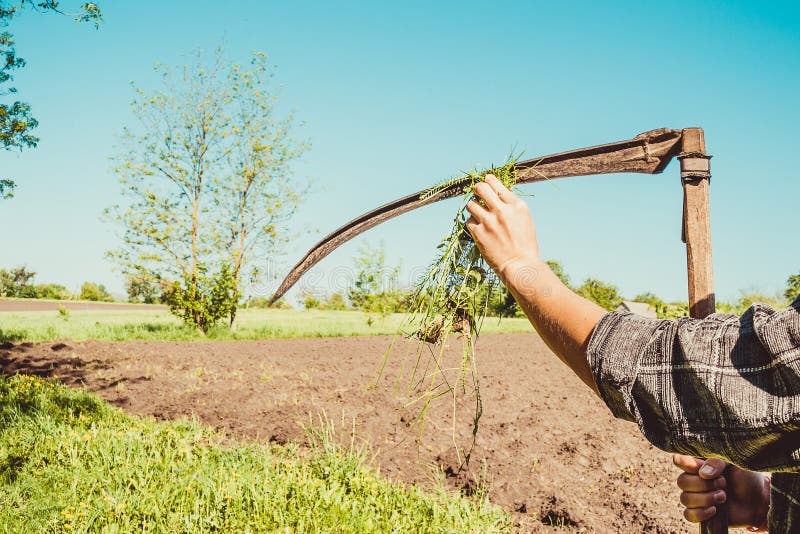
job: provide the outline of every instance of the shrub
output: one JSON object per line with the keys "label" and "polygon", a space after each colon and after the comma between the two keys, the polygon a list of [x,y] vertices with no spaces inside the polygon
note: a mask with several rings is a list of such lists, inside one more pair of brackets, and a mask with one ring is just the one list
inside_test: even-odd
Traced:
{"label": "shrub", "polygon": [[164,299],[172,313],[181,319],[188,325],[196,328],[205,334],[213,326],[225,317],[233,317],[240,297],[237,290],[233,274],[229,266],[223,265],[219,273],[210,277],[205,274],[205,269],[199,269],[196,275],[187,274],[183,283],[175,282],[164,292]]}
{"label": "shrub", "polygon": [[250,297],[245,303],[245,308],[254,308],[265,309],[269,308],[276,309],[292,309],[292,307],[285,299],[281,299],[270,305],[270,299],[266,297]]}
{"label": "shrub", "polygon": [[619,293],[617,287],[594,278],[589,278],[579,287],[575,291],[580,295],[596,303],[600,306],[608,310],[615,310],[622,302],[622,297]]}
{"label": "shrub", "polygon": [[28,270],[25,266],[8,270],[4,269],[0,269],[0,296],[7,297],[21,297],[24,290],[30,286],[30,282],[34,278],[36,273]]}
{"label": "shrub", "polygon": [[104,285],[91,282],[84,282],[83,284],[78,298],[81,300],[112,302],[115,300],[114,299],[107,290]]}

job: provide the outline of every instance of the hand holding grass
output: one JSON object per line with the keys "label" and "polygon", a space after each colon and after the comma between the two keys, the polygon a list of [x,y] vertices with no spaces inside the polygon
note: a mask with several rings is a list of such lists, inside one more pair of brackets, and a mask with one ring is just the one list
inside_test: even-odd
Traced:
{"label": "hand holding grass", "polygon": [[466,225],[473,236],[483,257],[501,279],[506,282],[504,274],[507,268],[516,267],[535,269],[541,264],[538,248],[535,225],[526,204],[493,175],[488,173],[484,182],[477,183],[474,187],[475,194],[483,200],[484,206],[472,199],[467,205],[467,209],[471,216]]}
{"label": "hand holding grass", "polygon": [[586,357],[586,349],[590,335],[606,310],[576,294],[566,287],[540,258],[534,222],[526,204],[492,175],[487,175],[485,181],[474,186],[474,193],[483,203],[472,201],[466,206],[472,216],[466,224],[484,258],[510,291],[534,327],[551,350],[581,378],[592,390],[597,391]]}

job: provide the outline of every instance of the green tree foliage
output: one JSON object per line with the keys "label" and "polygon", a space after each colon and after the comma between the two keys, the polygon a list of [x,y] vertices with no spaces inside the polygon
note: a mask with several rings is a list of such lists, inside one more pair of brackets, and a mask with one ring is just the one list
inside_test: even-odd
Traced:
{"label": "green tree foliage", "polygon": [[104,285],[87,281],[82,284],[78,298],[81,300],[85,300],[103,302],[113,302],[114,298],[109,293]]}
{"label": "green tree foliage", "polygon": [[249,297],[243,306],[246,308],[251,308],[266,309],[270,308],[275,309],[292,309],[292,306],[283,298],[270,305],[271,299],[267,297]]}
{"label": "green tree foliage", "polygon": [[735,301],[730,303],[726,302],[718,302],[716,308],[718,312],[740,315],[744,314],[753,304],[760,303],[768,305],[775,309],[783,309],[788,303],[779,295],[772,296],[765,294],[752,291],[742,291],[739,298]]}
{"label": "green tree foliage", "polygon": [[784,294],[785,298],[790,302],[794,301],[800,294],[800,274],[795,274],[789,276]]}
{"label": "green tree foliage", "polygon": [[[232,277],[233,288],[220,294],[242,295],[244,280],[255,285],[262,276],[255,263],[277,256],[291,234],[289,222],[306,191],[306,186],[291,176],[289,165],[306,147],[291,138],[292,116],[280,118],[274,110],[277,96],[271,85],[272,73],[264,54],[255,53],[246,65],[227,61],[219,50],[209,61],[198,53],[194,62],[177,71],[157,66],[164,86],[151,92],[137,87],[132,110],[142,126],[124,131],[116,169],[127,204],[110,207],[105,214],[122,227],[122,246],[109,253],[128,277],[146,281],[164,280],[181,305],[171,306],[184,319],[188,309],[200,330],[217,311],[202,310],[203,303],[210,303],[216,277],[207,278],[200,270],[221,274],[226,264]],[[226,307],[232,325],[239,302],[232,302]]]}
{"label": "green tree foliage", "polygon": [[65,300],[71,298],[70,292],[63,285],[55,284],[33,284],[36,273],[23,266],[8,270],[6,269],[0,269],[0,297],[42,299]]}
{"label": "green tree foliage", "polygon": [[334,293],[325,297],[321,298],[310,293],[305,293],[303,296],[303,304],[306,309],[315,309],[326,310],[343,311],[348,309],[347,303],[344,297],[341,293]]}
{"label": "green tree foliage", "polygon": [[368,313],[374,313],[385,315],[392,313],[407,311],[410,304],[409,292],[398,289],[399,265],[391,268],[387,266],[384,245],[382,241],[378,246],[373,246],[366,242],[359,250],[359,254],[354,258],[356,277],[348,291],[348,298],[354,307]]}
{"label": "green tree foliage", "polygon": [[182,319],[188,325],[194,327],[206,334],[212,326],[224,318],[230,316],[232,309],[241,297],[236,288],[232,270],[227,264],[223,264],[218,272],[212,276],[208,276],[204,267],[199,265],[196,277],[188,272],[183,282],[173,282],[164,293],[164,300],[169,306],[171,312]]}
{"label": "green tree foliage", "polygon": [[59,300],[67,300],[73,297],[64,285],[50,283],[52,284],[44,284],[28,285],[24,287],[20,295],[23,298]]}
{"label": "green tree foliage", "polygon": [[619,293],[617,287],[613,285],[594,278],[587,278],[582,285],[575,290],[578,294],[591,301],[608,310],[614,310],[620,305],[623,299]]}
{"label": "green tree foliage", "polygon": [[[38,121],[33,117],[30,105],[25,102],[14,100],[7,103],[0,103],[0,146],[6,150],[32,148],[37,146],[39,139],[32,132],[38,125]],[[12,2],[0,0],[0,28],[7,28],[15,15],[26,8],[42,13],[50,12],[73,17],[76,21],[93,23],[96,28],[103,19],[98,5],[94,3],[83,3],[77,13],[68,13],[62,10],[59,2],[55,0],[17,0]],[[26,61],[17,55],[16,44],[13,36],[8,30],[0,33],[0,96],[16,95],[17,91],[15,87],[7,85],[13,82],[13,73],[26,65]],[[15,184],[12,179],[0,178],[0,199],[12,198]]]}
{"label": "green tree foliage", "polygon": [[663,319],[676,319],[689,316],[689,309],[688,302],[675,302],[667,303],[651,292],[647,292],[636,296],[633,301],[649,304],[655,311],[657,317]]}
{"label": "green tree foliage", "polygon": [[160,278],[147,271],[135,269],[125,274],[125,284],[129,302],[151,304],[161,303],[164,290],[164,283]]}
{"label": "green tree foliage", "polygon": [[[501,287],[500,291],[495,293],[489,303],[489,315],[504,317],[525,317],[524,313],[519,306],[514,297],[505,287]],[[571,288],[569,276],[565,272],[561,263],[555,260],[547,260],[546,264],[561,281],[566,287]]]}
{"label": "green tree foliage", "polygon": [[28,270],[24,265],[10,270],[0,269],[0,296],[15,298],[23,298],[23,293],[30,284],[36,273]]}

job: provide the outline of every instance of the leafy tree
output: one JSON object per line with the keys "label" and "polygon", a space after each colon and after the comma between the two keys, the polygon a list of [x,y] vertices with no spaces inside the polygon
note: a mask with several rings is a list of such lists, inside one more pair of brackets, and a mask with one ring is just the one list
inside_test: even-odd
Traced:
{"label": "leafy tree", "polygon": [[[500,290],[495,293],[489,303],[489,314],[502,317],[525,317],[524,313],[516,301],[512,293],[502,286]],[[561,263],[555,260],[547,260],[546,264],[561,281],[566,287],[571,288],[569,276],[565,272]]]}
{"label": "leafy tree", "polygon": [[78,298],[81,300],[108,302],[114,301],[114,299],[107,290],[105,286],[101,284],[95,284],[97,283],[87,281],[82,284]]}
{"label": "leafy tree", "polygon": [[7,297],[23,297],[23,295],[36,273],[28,270],[24,265],[17,268],[9,270],[4,269],[0,269],[0,296]]}
{"label": "leafy tree", "polygon": [[306,309],[314,309],[340,311],[347,310],[348,306],[344,296],[340,293],[334,293],[322,298],[315,296],[310,293],[305,293],[303,299],[303,304]]}
{"label": "leafy tree", "polygon": [[619,293],[617,287],[594,278],[587,278],[582,285],[574,291],[580,295],[596,303],[600,306],[608,310],[614,310],[620,305],[623,299]]}
{"label": "leafy tree", "polygon": [[[0,104],[0,146],[7,150],[37,147],[39,139],[32,132],[38,125],[38,121],[32,116],[30,104],[16,100],[12,102]],[[79,12],[71,14],[62,10],[57,0],[19,0],[12,2],[0,0],[0,27],[7,28],[14,16],[24,9],[29,8],[41,13],[50,12],[73,17],[80,22],[89,22],[98,27],[102,19],[99,7],[94,3],[83,3]],[[11,33],[4,31],[0,36],[0,96],[14,95],[17,91],[15,87],[5,85],[13,82],[13,72],[25,66],[27,61],[17,55],[16,44]],[[12,179],[0,178],[0,199],[11,198],[16,185]]]}
{"label": "leafy tree", "polygon": [[66,300],[71,298],[71,295],[65,286],[58,284],[37,284],[35,285],[29,285],[24,287],[20,296],[23,298],[61,300]]}
{"label": "leafy tree", "polygon": [[165,290],[164,299],[169,306],[171,312],[179,317],[188,325],[196,328],[205,333],[221,319],[230,315],[231,311],[241,297],[237,292],[231,268],[227,264],[223,264],[219,272],[212,276],[206,276],[206,270],[202,265],[198,267],[197,275],[193,276],[189,272],[183,282],[175,282]]}
{"label": "leafy tree", "polygon": [[133,270],[135,271],[126,273],[125,278],[126,291],[128,295],[129,302],[134,302],[150,304],[154,304],[162,302],[162,296],[164,289],[165,282],[151,273],[143,270]]}
{"label": "leafy tree", "polygon": [[[221,170],[226,179],[221,181],[219,227],[225,229],[223,242],[233,267],[234,284],[240,292],[244,276],[254,283],[260,275],[260,271],[252,266],[259,260],[264,261],[276,255],[289,240],[289,221],[307,193],[307,187],[291,177],[289,164],[304,152],[306,144],[292,140],[293,117],[279,118],[275,112],[276,94],[269,85],[273,75],[264,53],[254,53],[247,69],[235,64],[228,70],[225,97],[230,105],[229,118],[232,130],[224,133],[229,141],[226,146],[227,156],[221,163]],[[235,319],[236,307],[233,306],[230,318],[232,326]]]}
{"label": "leafy tree", "polygon": [[[193,324],[202,329],[217,312],[202,309],[224,268],[230,270],[233,287],[219,294],[242,295],[243,278],[254,283],[262,276],[254,262],[277,255],[289,235],[289,221],[306,189],[290,176],[289,164],[305,147],[290,138],[292,118],[278,118],[274,112],[276,96],[270,85],[271,71],[263,54],[254,54],[247,66],[227,61],[219,50],[209,63],[198,53],[196,61],[176,72],[163,66],[156,69],[162,74],[163,87],[150,92],[137,87],[133,108],[141,128],[124,130],[116,171],[129,204],[109,207],[105,215],[121,225],[123,246],[109,253],[127,276],[182,281],[169,289],[182,305],[170,307],[183,318],[191,311]],[[238,301],[226,306],[231,324],[235,318]],[[219,273],[210,278],[200,271]]]}
{"label": "leafy tree", "polygon": [[785,298],[790,302],[794,301],[800,294],[800,274],[790,275],[787,281],[787,285],[786,289],[784,293]]}
{"label": "leafy tree", "polygon": [[376,247],[366,243],[359,249],[359,253],[354,259],[357,274],[355,279],[348,291],[348,298],[354,307],[368,313],[377,313],[383,315],[396,312],[407,311],[410,301],[408,292],[397,289],[397,285],[400,266],[389,268],[386,263],[385,248],[383,241]]}

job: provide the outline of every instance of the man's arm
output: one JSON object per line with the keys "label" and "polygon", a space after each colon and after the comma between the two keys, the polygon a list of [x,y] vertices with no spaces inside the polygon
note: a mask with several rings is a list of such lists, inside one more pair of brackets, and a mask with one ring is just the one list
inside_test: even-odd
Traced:
{"label": "man's arm", "polygon": [[598,392],[586,358],[588,341],[596,325],[607,312],[596,304],[581,297],[568,289],[540,258],[534,221],[526,204],[509,190],[494,176],[488,175],[485,182],[475,185],[475,193],[483,200],[485,207],[473,200],[466,206],[472,217],[466,222],[484,258],[512,294],[541,337],[556,355],[565,363],[592,389]]}
{"label": "man's arm", "polygon": [[[647,439],[661,449],[693,456],[718,457],[750,470],[775,472],[772,478],[770,527],[789,532],[800,522],[800,465],[800,297],[787,309],[779,312],[757,303],[741,317],[717,314],[703,320],[686,318],[674,321],[648,319],[627,313],[607,312],[569,291],[540,260],[535,227],[526,205],[492,176],[488,176],[485,183],[476,184],[475,194],[482,201],[467,204],[472,218],[466,223],[485,259],[509,289],[547,344],[585,383],[597,391],[616,417],[636,421]],[[712,512],[703,500],[714,493],[700,487],[691,505]]]}

